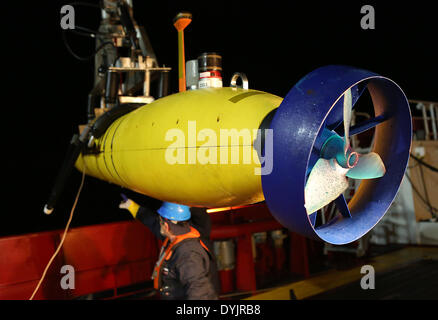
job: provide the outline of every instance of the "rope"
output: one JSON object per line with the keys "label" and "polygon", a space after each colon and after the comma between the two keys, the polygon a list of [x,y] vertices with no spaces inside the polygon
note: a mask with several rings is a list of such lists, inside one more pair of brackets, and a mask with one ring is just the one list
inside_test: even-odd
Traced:
{"label": "rope", "polygon": [[84,164],[82,176],[81,183],[78,190],[74,203],[71,210],[69,219],[65,228],[63,235],[59,244],[56,250],[51,258],[48,263],[38,283],[29,300],[33,300],[34,297],[39,288],[43,281],[50,266],[55,258],[59,252],[63,244],[67,234],[70,224],[72,220],[74,211],[76,207],[81,191],[82,191],[85,179],[85,173],[86,169],[85,165],[85,161],[84,160]]}

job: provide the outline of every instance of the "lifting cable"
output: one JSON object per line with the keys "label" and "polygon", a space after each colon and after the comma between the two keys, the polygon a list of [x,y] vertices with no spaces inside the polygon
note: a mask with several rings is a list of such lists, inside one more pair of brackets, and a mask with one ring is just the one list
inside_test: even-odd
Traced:
{"label": "lifting cable", "polygon": [[[107,35],[105,33],[85,27],[76,25],[74,29],[62,29],[62,39],[65,46],[68,52],[75,58],[80,61],[88,61],[95,57],[95,55],[107,45],[112,45],[117,51],[117,48],[113,42],[114,41],[103,41],[90,55],[86,56],[81,56],[75,53],[69,44],[66,35],[67,31],[77,35],[86,37],[95,38]],[[80,6],[91,7],[99,9],[102,7],[98,4],[82,2],[72,2],[67,5],[76,6],[74,5]]]}
{"label": "lifting cable", "polygon": [[438,168],[435,167],[425,162],[411,153],[410,152],[410,156],[422,165],[423,165],[431,170],[435,172],[438,172]]}

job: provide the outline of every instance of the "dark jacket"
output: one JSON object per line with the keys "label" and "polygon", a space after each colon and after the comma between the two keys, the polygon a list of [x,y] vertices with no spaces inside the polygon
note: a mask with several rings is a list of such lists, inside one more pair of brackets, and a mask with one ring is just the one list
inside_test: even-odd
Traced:
{"label": "dark jacket", "polygon": [[[163,299],[217,299],[219,291],[219,282],[213,248],[209,239],[211,228],[211,223],[210,218],[204,209],[196,208],[191,208],[191,219],[189,223],[202,234],[200,238],[208,248],[210,253],[205,250],[198,239],[187,239],[176,245],[171,257],[168,261],[163,262],[161,277],[161,284],[160,293]],[[155,211],[145,207],[140,207],[136,217],[139,220],[148,227],[159,239],[164,240],[164,238],[160,233],[160,227],[158,215]]]}

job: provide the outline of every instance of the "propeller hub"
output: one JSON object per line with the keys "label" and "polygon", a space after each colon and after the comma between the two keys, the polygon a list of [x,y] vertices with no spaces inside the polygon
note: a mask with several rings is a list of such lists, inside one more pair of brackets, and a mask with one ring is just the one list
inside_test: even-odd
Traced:
{"label": "propeller hub", "polygon": [[333,133],[324,143],[321,148],[320,157],[327,160],[335,158],[337,162],[341,167],[345,168],[350,169],[356,166],[358,162],[359,158],[359,154],[350,148],[348,148],[344,153],[344,139],[335,133]]}
{"label": "propeller hub", "polygon": [[352,151],[348,154],[347,152],[346,159],[346,163],[347,167],[351,169],[352,168],[356,166],[358,162],[359,158],[359,154],[356,152]]}

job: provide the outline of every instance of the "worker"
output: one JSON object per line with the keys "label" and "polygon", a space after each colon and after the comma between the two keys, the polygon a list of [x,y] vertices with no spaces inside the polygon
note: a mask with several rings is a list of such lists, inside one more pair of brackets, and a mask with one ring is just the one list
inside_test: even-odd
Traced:
{"label": "worker", "polygon": [[120,209],[127,209],[133,217],[145,224],[163,243],[160,252],[159,258],[155,266],[152,277],[154,281],[154,287],[160,294],[161,298],[166,299],[214,300],[218,299],[219,287],[219,281],[216,264],[209,239],[211,224],[210,218],[205,209],[195,208],[168,202],[164,202],[157,212],[146,207],[141,207],[130,198],[120,204]]}

